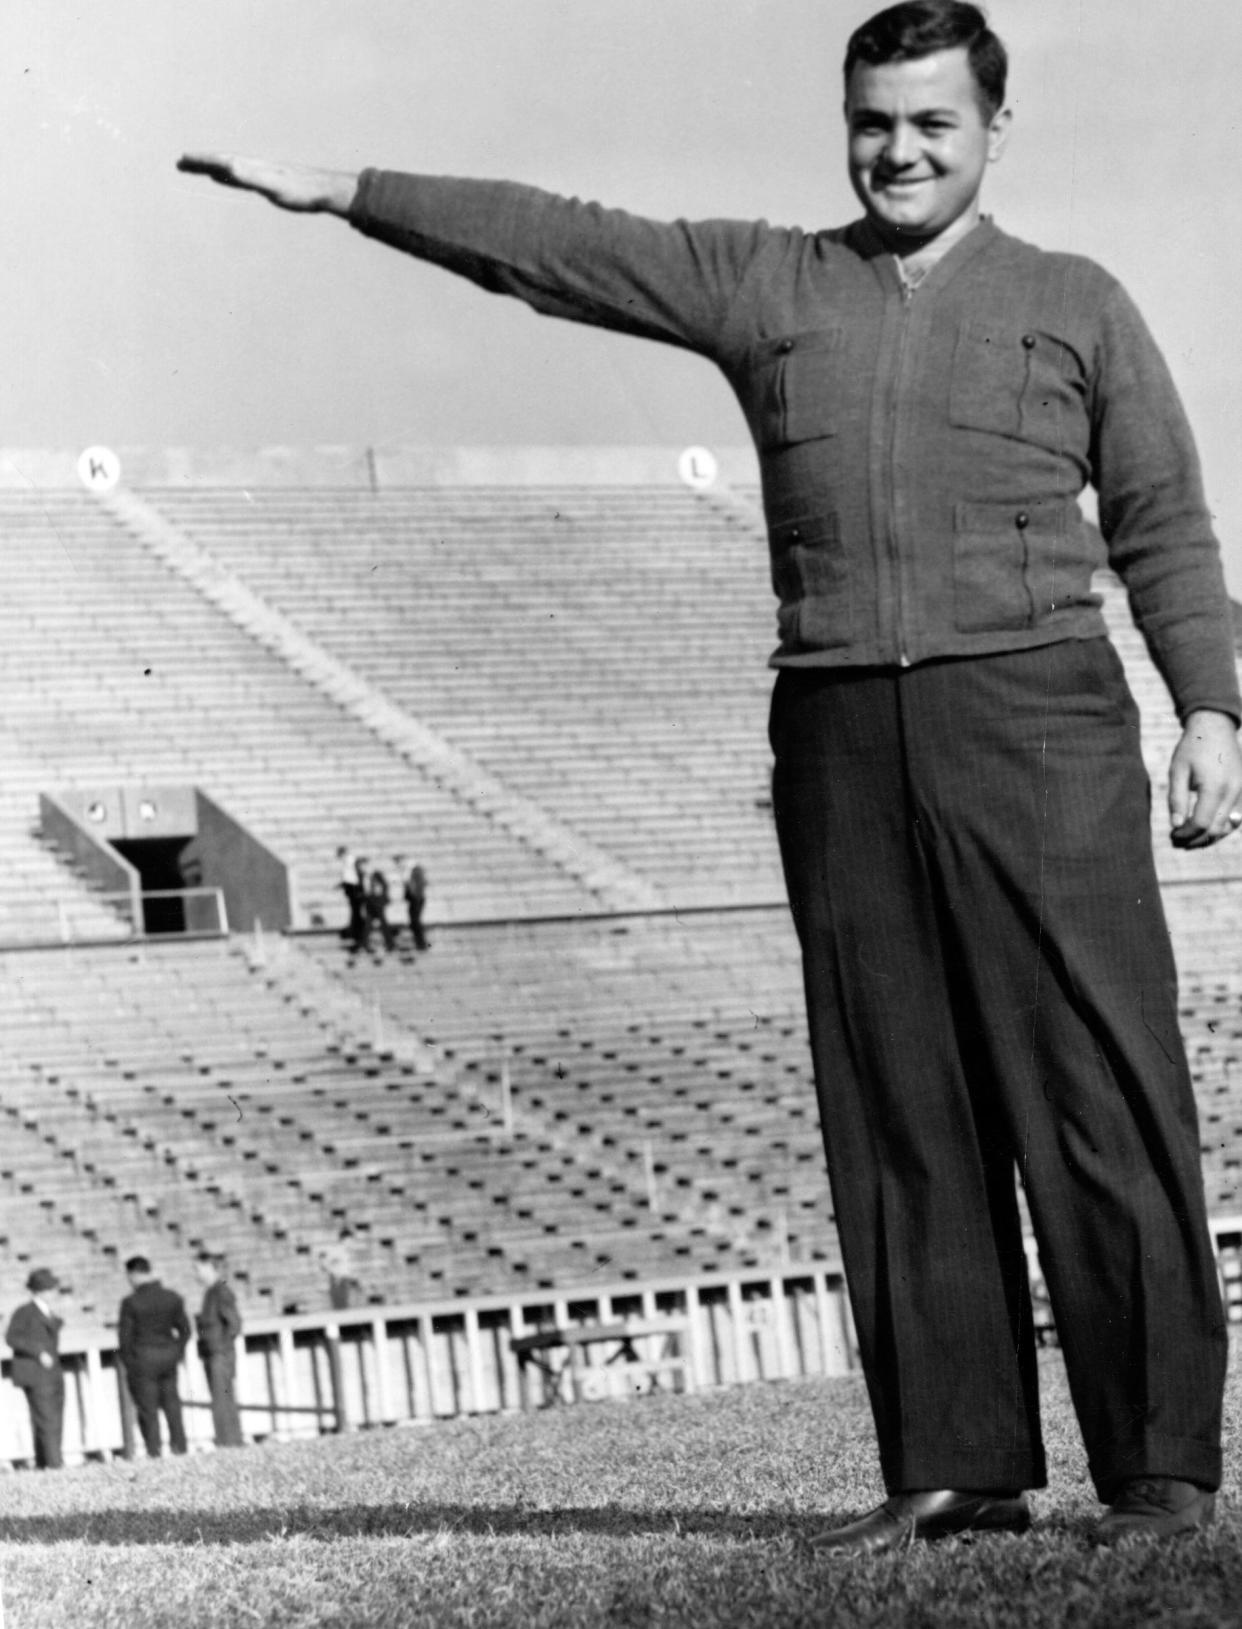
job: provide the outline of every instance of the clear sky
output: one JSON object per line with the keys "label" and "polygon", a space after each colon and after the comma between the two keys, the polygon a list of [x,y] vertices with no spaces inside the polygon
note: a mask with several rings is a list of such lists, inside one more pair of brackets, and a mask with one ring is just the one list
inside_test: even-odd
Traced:
{"label": "clear sky", "polygon": [[[0,19],[0,130],[6,167],[6,245],[0,268],[8,363],[0,383],[0,445],[80,448],[90,443],[200,446],[335,443],[740,443],[746,432],[729,391],[707,363],[660,347],[551,322],[365,241],[337,221],[291,217],[173,170],[183,148],[218,148],[355,168],[366,164],[515,178],[661,216],[723,214],[831,226],[857,212],[843,176],[839,63],[847,33],[874,8],[848,0],[214,0],[195,6],[168,0],[6,0]],[[1242,6],[1233,0],[994,0],[990,15],[1013,55],[1014,137],[988,182],[987,207],[1010,232],[1101,259],[1129,285],[1166,351],[1198,431],[1233,594],[1242,598],[1242,210],[1237,201]]]}

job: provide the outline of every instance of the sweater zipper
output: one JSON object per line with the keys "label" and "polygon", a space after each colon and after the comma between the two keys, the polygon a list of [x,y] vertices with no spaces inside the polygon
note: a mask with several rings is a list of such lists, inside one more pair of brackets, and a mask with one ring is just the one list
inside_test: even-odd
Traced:
{"label": "sweater zipper", "polygon": [[889,509],[889,537],[899,665],[903,668],[911,666],[906,637],[900,555],[896,522],[896,423],[900,401],[900,388],[910,324],[910,310],[915,290],[900,276],[902,299],[902,323],[897,354],[893,394],[889,414],[888,461]]}

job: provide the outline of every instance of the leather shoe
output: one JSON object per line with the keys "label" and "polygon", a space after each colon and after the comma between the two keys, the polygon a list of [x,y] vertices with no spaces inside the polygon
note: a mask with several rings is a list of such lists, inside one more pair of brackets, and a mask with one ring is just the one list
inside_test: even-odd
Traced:
{"label": "leather shoe", "polygon": [[1185,1534],[1209,1524],[1214,1516],[1215,1495],[1187,1481],[1161,1476],[1147,1476],[1128,1479],[1090,1536],[1095,1545],[1115,1545],[1133,1536],[1147,1535],[1164,1538]]}
{"label": "leather shoe", "polygon": [[924,1490],[894,1494],[876,1509],[851,1524],[819,1533],[809,1541],[815,1550],[855,1554],[877,1553],[902,1549],[921,1539],[929,1541],[961,1534],[987,1532],[1025,1532],[1031,1524],[1030,1506],[1025,1494],[944,1490]]}

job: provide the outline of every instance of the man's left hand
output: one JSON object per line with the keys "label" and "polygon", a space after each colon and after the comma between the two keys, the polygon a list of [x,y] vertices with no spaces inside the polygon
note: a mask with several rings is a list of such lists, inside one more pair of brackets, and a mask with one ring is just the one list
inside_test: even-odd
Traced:
{"label": "man's left hand", "polygon": [[1171,758],[1168,806],[1174,846],[1197,849],[1213,844],[1242,826],[1242,818],[1230,819],[1234,815],[1242,816],[1242,751],[1239,747],[1237,728],[1228,714],[1203,709],[1186,715],[1182,736]]}

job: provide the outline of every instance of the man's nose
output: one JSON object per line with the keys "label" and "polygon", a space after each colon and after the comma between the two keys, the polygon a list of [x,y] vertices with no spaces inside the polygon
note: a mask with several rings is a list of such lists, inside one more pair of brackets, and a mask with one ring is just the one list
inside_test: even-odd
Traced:
{"label": "man's nose", "polygon": [[917,132],[909,125],[897,124],[890,131],[885,146],[883,156],[886,163],[895,170],[907,167],[918,159],[918,141]]}

